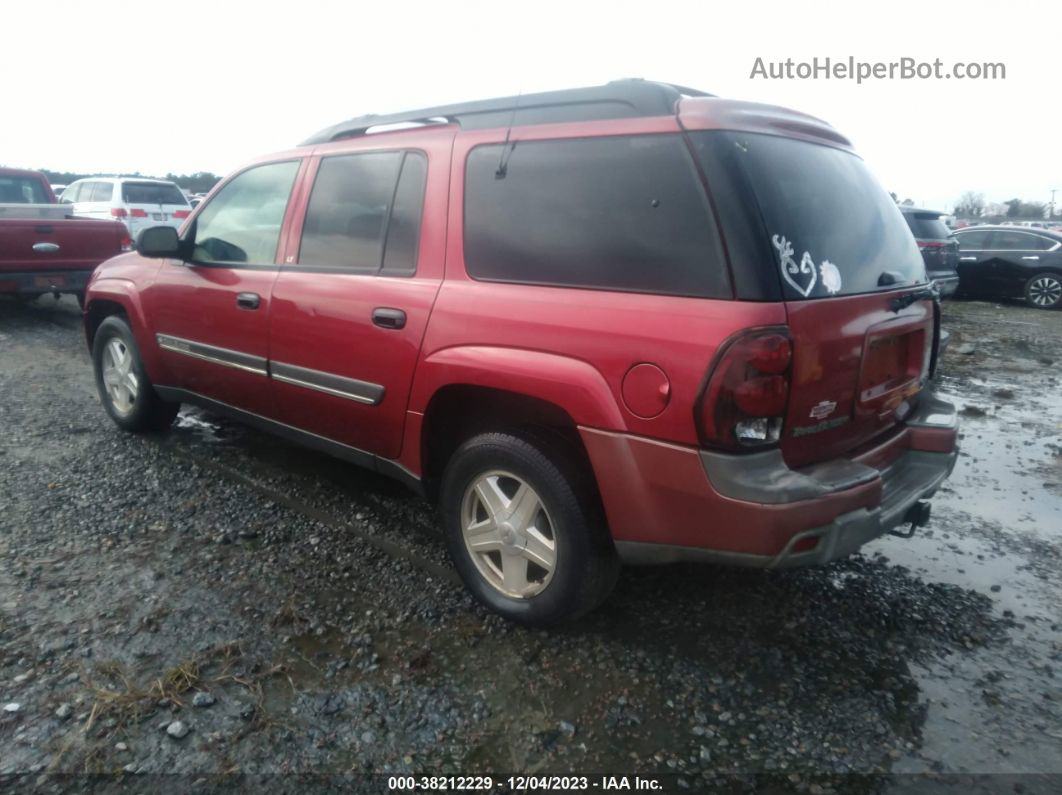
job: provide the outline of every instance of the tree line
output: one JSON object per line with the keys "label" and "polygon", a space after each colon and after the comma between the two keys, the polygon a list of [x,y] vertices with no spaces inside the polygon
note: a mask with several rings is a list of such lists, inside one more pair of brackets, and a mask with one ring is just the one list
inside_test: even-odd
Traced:
{"label": "tree line", "polygon": [[[222,177],[209,172],[197,172],[193,174],[181,175],[169,173],[162,177],[156,177],[135,172],[131,174],[125,174],[121,176],[141,177],[155,179],[165,179],[175,183],[181,188],[193,193],[207,193]],[[95,177],[115,176],[115,174],[96,173],[90,174],[83,173],[54,171],[46,169],[39,169],[47,178],[51,184],[62,184],[67,185],[79,179]]]}

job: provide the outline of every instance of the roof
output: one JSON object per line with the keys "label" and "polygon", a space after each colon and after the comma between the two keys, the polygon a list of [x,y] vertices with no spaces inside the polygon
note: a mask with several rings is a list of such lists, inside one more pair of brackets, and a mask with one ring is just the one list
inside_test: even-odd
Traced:
{"label": "roof", "polygon": [[47,180],[43,173],[35,170],[1,167],[0,168],[0,176],[17,177],[29,177]]}
{"label": "roof", "polygon": [[1053,229],[1038,227],[1019,226],[1012,224],[978,224],[957,229],[952,233],[957,233],[973,231],[1015,231],[1034,234],[1040,234],[1055,239],[1062,239],[1062,233],[1057,230]]}
{"label": "roof", "polygon": [[937,217],[941,217],[949,215],[947,212],[915,207],[908,205],[898,205],[902,213],[909,214],[919,214],[932,215]]}
{"label": "roof", "polygon": [[167,180],[155,178],[131,176],[88,176],[77,179],[73,182],[92,181],[101,181],[132,182],[171,185],[176,185],[171,180]]}
{"label": "roof", "polygon": [[634,79],[611,81],[605,85],[513,96],[425,108],[384,115],[368,114],[335,124],[307,138],[301,145],[308,146],[366,134],[371,128],[393,125],[455,123],[466,129],[471,129],[560,122],[673,115],[678,100],[684,96],[711,97],[705,92],[673,84]]}

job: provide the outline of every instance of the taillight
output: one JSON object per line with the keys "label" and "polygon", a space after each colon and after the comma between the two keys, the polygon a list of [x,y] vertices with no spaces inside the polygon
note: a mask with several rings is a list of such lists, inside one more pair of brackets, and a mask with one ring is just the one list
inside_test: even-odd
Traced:
{"label": "taillight", "polygon": [[128,252],[133,250],[133,242],[131,238],[128,234],[124,234],[120,240],[120,250],[123,252]]}
{"label": "taillight", "polygon": [[147,218],[147,212],[142,209],[134,208],[129,211],[131,217],[143,218]]}
{"label": "taillight", "polygon": [[182,219],[186,218],[190,215],[190,211],[184,210],[178,210],[173,212],[173,217],[177,219]]}
{"label": "taillight", "polygon": [[942,248],[946,245],[944,242],[926,241],[916,241],[920,249],[931,248]]}
{"label": "taillight", "polygon": [[698,430],[702,444],[732,450],[776,444],[781,436],[790,387],[789,374],[792,358],[792,342],[782,329],[766,329],[746,333],[730,342],[717,357],[695,409]]}
{"label": "taillight", "polygon": [[118,207],[113,207],[110,209],[110,213],[113,217],[120,218],[127,217],[128,213],[124,208]]}

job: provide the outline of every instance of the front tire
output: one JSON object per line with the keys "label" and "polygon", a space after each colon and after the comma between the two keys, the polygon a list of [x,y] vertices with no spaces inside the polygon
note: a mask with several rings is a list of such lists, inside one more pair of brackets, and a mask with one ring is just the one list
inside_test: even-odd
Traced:
{"label": "front tire", "polygon": [[1025,292],[1026,301],[1030,306],[1040,309],[1057,309],[1062,307],[1062,275],[1051,272],[1042,272],[1031,277],[1026,283]]}
{"label": "front tire", "polygon": [[98,392],[102,403],[115,424],[128,432],[162,431],[171,424],[179,409],[179,404],[163,401],[155,391],[145,371],[133,333],[125,319],[119,316],[110,316],[103,320],[96,332],[93,344],[93,362]]}
{"label": "front tire", "polygon": [[620,566],[607,531],[591,481],[566,447],[532,434],[486,433],[466,441],[451,457],[442,480],[440,504],[450,556],[470,592],[484,605],[508,619],[530,625],[549,625],[576,618],[597,607],[611,592]]}

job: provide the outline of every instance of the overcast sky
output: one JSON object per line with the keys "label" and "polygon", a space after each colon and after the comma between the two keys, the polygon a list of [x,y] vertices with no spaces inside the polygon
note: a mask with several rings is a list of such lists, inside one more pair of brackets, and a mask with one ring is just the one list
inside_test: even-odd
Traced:
{"label": "overcast sky", "polygon": [[[692,86],[720,95],[784,105],[824,118],[849,137],[888,189],[928,207],[949,208],[963,190],[981,190],[991,202],[1016,197],[1047,202],[1054,187],[1062,200],[1062,2],[879,3],[746,2],[736,9],[714,3],[642,2],[373,2],[182,0],[176,3],[3,0],[3,110],[0,114],[0,164],[89,172],[227,172],[257,155],[290,147],[318,129],[351,116],[549,89],[598,84],[620,77],[643,77]],[[1006,80],[978,80],[767,80],[750,78],[757,56],[771,62],[818,58],[894,61],[906,56],[924,61],[1004,63]]]}

